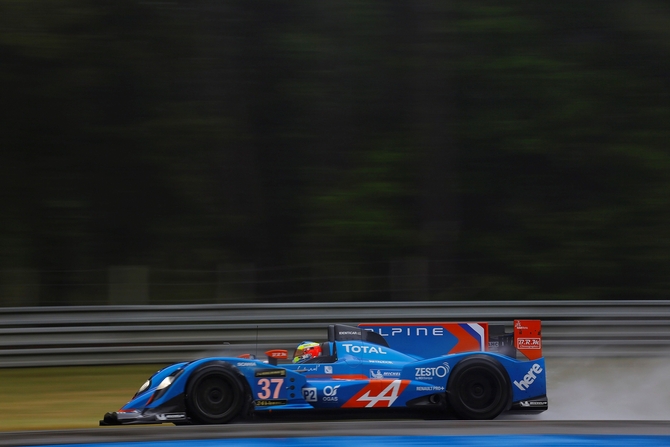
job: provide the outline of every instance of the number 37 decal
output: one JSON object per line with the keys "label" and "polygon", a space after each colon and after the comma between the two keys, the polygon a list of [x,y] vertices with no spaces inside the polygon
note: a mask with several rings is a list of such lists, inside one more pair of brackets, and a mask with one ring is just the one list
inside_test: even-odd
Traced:
{"label": "number 37 decal", "polygon": [[257,385],[260,389],[257,393],[257,399],[275,399],[279,398],[282,387],[285,378],[261,378],[257,380]]}

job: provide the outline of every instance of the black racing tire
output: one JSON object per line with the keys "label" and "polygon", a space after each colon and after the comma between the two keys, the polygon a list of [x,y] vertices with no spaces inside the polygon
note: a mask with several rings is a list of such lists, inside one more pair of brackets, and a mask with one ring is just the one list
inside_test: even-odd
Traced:
{"label": "black racing tire", "polygon": [[223,362],[212,362],[204,365],[194,372],[189,379],[185,398],[187,413],[192,423],[197,424],[224,424],[241,414],[244,406],[246,392],[239,372],[230,364]]}
{"label": "black racing tire", "polygon": [[501,413],[510,407],[512,393],[511,382],[507,373],[501,364],[495,359],[487,356],[477,355],[462,360],[453,369],[449,377],[447,387],[447,401],[458,418],[465,419],[483,420],[495,418]]}

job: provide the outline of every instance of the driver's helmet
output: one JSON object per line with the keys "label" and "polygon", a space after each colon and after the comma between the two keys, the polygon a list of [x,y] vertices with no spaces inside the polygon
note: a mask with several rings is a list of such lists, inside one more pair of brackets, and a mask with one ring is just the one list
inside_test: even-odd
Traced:
{"label": "driver's helmet", "polygon": [[293,363],[296,363],[310,359],[321,355],[321,347],[319,343],[308,341],[304,341],[299,344],[294,352],[293,359]]}

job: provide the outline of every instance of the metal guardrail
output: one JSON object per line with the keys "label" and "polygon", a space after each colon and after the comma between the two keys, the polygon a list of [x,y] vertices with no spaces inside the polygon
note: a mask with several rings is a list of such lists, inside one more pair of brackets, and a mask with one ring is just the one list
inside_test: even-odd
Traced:
{"label": "metal guardrail", "polygon": [[670,301],[524,301],[506,302],[478,301],[472,302],[303,303],[266,304],[168,305],[0,308],[0,367],[152,363],[168,363],[191,359],[215,353],[234,356],[244,353],[262,353],[271,348],[291,349],[301,340],[325,340],[327,325],[331,323],[355,324],[365,322],[483,321],[511,325],[514,319],[542,319],[544,354],[548,357],[596,356],[605,357],[632,356],[670,356]]}

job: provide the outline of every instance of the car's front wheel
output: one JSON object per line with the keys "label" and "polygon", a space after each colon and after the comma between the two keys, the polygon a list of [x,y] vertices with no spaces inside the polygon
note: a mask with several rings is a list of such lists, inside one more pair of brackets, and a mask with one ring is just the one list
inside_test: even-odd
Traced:
{"label": "car's front wheel", "polygon": [[458,417],[465,419],[494,419],[509,406],[512,392],[510,379],[502,365],[495,359],[485,356],[473,356],[460,361],[454,368],[449,377],[447,388],[447,400]]}
{"label": "car's front wheel", "polygon": [[236,370],[228,364],[223,362],[214,362],[204,365],[191,376],[187,385],[186,404],[188,414],[192,422],[198,424],[222,424],[230,421],[241,413],[245,400],[245,390]]}

